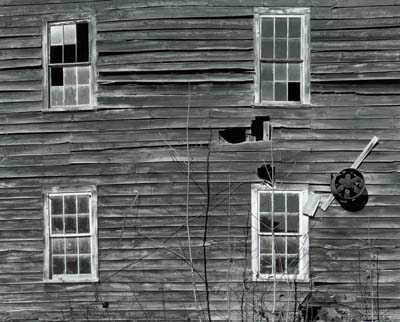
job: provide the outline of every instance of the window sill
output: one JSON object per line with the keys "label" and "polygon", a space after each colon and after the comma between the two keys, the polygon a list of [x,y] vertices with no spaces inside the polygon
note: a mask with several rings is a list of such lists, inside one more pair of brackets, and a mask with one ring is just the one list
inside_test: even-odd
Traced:
{"label": "window sill", "polygon": [[262,107],[273,108],[277,107],[282,108],[309,108],[311,107],[311,103],[297,102],[261,102],[257,103],[254,103],[254,106],[257,107]]}
{"label": "window sill", "polygon": [[99,282],[99,278],[91,277],[78,278],[62,277],[57,277],[59,278],[49,279],[44,279],[43,282],[47,284],[54,284],[73,283],[95,283]]}
{"label": "window sill", "polygon": [[54,108],[50,108],[42,109],[42,112],[45,113],[65,112],[70,112],[89,111],[97,111],[97,107],[95,106],[82,106],[80,107],[66,107]]}
{"label": "window sill", "polygon": [[281,282],[294,282],[292,281],[301,282],[309,282],[309,278],[308,276],[294,275],[281,275],[283,274],[270,275],[260,274],[258,277],[256,276],[253,277],[253,280],[259,282],[274,282],[272,281]]}

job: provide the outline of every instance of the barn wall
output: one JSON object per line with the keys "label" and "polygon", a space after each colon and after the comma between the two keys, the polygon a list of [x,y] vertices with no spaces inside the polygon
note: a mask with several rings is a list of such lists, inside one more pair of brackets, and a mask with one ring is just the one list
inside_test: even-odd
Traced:
{"label": "barn wall", "polygon": [[[361,166],[368,186],[369,198],[367,206],[359,212],[347,212],[335,203],[324,213],[320,208],[310,223],[311,283],[277,283],[275,292],[276,308],[284,321],[288,312],[298,311],[297,305],[315,307],[327,316],[359,317],[361,313],[400,321],[400,247],[399,188],[400,130],[399,112],[400,46],[399,37],[400,7],[391,1],[350,0],[346,1],[258,0],[146,0],[134,2],[123,0],[84,1],[80,0],[0,0],[0,315],[19,321],[96,319],[113,320],[197,320],[199,315],[207,321],[207,296],[212,319],[250,321],[264,321],[273,307],[273,284],[253,283],[250,278],[250,185],[259,181],[255,169],[264,162],[275,160],[277,179],[289,183],[305,183],[325,198],[330,190],[330,174],[350,166],[374,134],[380,138],[380,143]],[[254,68],[253,21],[254,7],[311,7],[311,106],[254,108]],[[43,232],[42,191],[44,187],[96,184],[98,191],[99,254],[100,284],[43,284]],[[43,113],[42,19],[50,14],[92,12],[97,22],[97,111]],[[217,130],[248,125],[258,115],[269,115],[274,125],[273,141],[232,145],[220,142]],[[190,149],[189,211],[190,231],[194,274],[189,261],[186,221],[187,189],[187,141]],[[193,295],[193,284],[197,290],[197,302]]]}

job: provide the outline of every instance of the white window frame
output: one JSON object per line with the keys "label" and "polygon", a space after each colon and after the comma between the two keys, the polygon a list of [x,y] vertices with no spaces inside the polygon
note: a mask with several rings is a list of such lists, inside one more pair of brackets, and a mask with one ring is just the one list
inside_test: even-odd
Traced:
{"label": "white window frame", "polygon": [[[309,218],[302,211],[308,197],[308,187],[303,185],[282,185],[277,189],[273,188],[268,185],[262,184],[253,184],[251,187],[251,210],[252,218],[251,222],[252,240],[252,273],[254,281],[265,281],[278,280],[290,281],[294,280],[307,282],[309,279]],[[267,192],[272,194],[276,192],[293,193],[299,193],[299,268],[297,274],[260,274],[260,225],[259,196],[261,192]],[[272,258],[272,262],[276,261],[273,253]]]}
{"label": "white window frame", "polygon": [[[55,187],[44,189],[43,193],[44,227],[44,282],[52,283],[77,282],[98,282],[98,239],[97,216],[97,192],[95,186],[85,186],[83,187]],[[49,199],[50,201],[50,196],[59,195],[71,195],[90,194],[90,221],[90,232],[87,237],[91,236],[91,274],[84,274],[80,275],[76,274],[72,274],[52,275],[50,266],[51,256],[51,213]],[[57,235],[57,237],[68,236],[68,234],[63,234],[61,235]]]}
{"label": "white window frame", "polygon": [[[254,36],[255,59],[255,79],[254,83],[255,105],[258,106],[267,106],[271,105],[276,106],[289,106],[310,105],[310,8],[273,8],[256,8],[254,18]],[[303,61],[300,71],[301,82],[300,87],[300,101],[261,101],[261,71],[260,67],[261,59],[261,21],[263,17],[301,17],[301,57]]]}
{"label": "white window frame", "polygon": [[[44,18],[42,25],[42,40],[43,70],[44,79],[43,84],[43,112],[87,110],[93,110],[97,108],[97,81],[96,66],[97,62],[96,39],[96,21],[94,16],[82,13],[81,14],[67,15],[56,15]],[[90,103],[86,105],[77,105],[52,107],[50,103],[50,83],[51,83],[49,70],[50,62],[50,26],[55,25],[61,25],[82,22],[88,22],[89,54],[89,62],[84,64],[89,65],[89,74],[90,90],[89,99]],[[82,63],[62,63],[60,65],[69,66],[67,65],[76,66]]]}

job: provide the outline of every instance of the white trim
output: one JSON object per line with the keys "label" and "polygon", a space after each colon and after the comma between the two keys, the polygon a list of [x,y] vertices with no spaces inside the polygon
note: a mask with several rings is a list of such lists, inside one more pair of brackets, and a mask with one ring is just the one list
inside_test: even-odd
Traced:
{"label": "white trim", "polygon": [[[301,212],[308,196],[308,188],[304,189],[304,185],[298,185],[280,186],[279,189],[272,188],[261,184],[253,184],[251,187],[251,213],[252,217],[251,224],[252,235],[251,237],[252,243],[251,247],[252,261],[252,275],[254,281],[291,280],[303,281],[307,282],[309,278],[309,218]],[[268,233],[260,233],[259,225],[260,215],[259,206],[260,200],[259,196],[260,192],[281,193],[295,193],[299,195],[299,233],[283,233],[284,236],[299,236],[299,270],[298,274],[260,274],[260,244],[259,235],[272,236]],[[272,265],[274,265],[274,246],[272,249]]]}
{"label": "white trim", "polygon": [[[255,106],[293,106],[297,107],[310,104],[310,8],[276,8],[272,9],[268,8],[255,8],[254,23],[254,49],[255,55],[254,65],[255,69],[254,88]],[[301,17],[301,33],[300,37],[301,47],[301,58],[302,62],[300,65],[300,101],[261,101],[261,70],[260,66],[261,54],[261,26],[263,17],[284,17],[288,18],[293,17]],[[273,80],[273,84],[275,84],[275,80]]]}
{"label": "white trim", "polygon": [[[87,186],[83,187],[54,187],[43,189],[43,197],[44,205],[43,209],[44,215],[44,267],[43,269],[44,275],[43,281],[47,283],[82,282],[94,282],[98,281],[98,239],[97,216],[97,194],[95,186]],[[51,257],[50,242],[51,238],[72,237],[90,237],[91,245],[91,274],[70,275],[66,274],[56,275],[51,275],[50,261]],[[89,218],[90,232],[81,234],[57,234],[52,237],[51,231],[50,196],[59,196],[78,195],[89,195]]]}

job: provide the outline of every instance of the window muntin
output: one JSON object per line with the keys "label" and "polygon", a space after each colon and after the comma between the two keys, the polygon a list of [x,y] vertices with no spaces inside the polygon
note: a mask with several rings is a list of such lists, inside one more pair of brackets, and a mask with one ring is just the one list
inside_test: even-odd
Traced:
{"label": "window muntin", "polygon": [[93,104],[92,99],[92,68],[90,41],[90,22],[86,20],[80,21],[69,21],[65,22],[49,23],[47,31],[48,33],[48,63],[49,107],[55,109],[73,109],[89,107]]}
{"label": "window muntin", "polygon": [[256,103],[269,103],[289,105],[309,102],[308,75],[308,63],[309,59],[308,48],[308,15],[304,14],[308,11],[302,8],[295,10],[262,10],[256,17]]}
{"label": "window muntin", "polygon": [[301,211],[303,203],[304,195],[304,191],[296,191],[253,189],[252,195],[253,209],[252,234],[253,270],[255,279],[306,279],[308,267],[308,222],[307,217],[302,215]]}
{"label": "window muntin", "polygon": [[97,233],[96,229],[97,225],[95,211],[96,197],[92,190],[77,192],[70,191],[66,192],[52,192],[45,195],[46,253],[45,266],[46,279],[54,281],[70,281],[93,280],[97,278]]}

